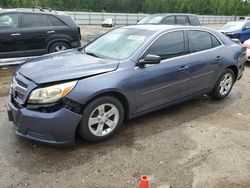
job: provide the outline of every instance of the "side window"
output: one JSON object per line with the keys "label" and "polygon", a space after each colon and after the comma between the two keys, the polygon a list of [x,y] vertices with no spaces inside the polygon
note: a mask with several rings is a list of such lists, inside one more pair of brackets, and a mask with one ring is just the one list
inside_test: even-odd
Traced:
{"label": "side window", "polygon": [[213,48],[211,37],[210,33],[209,33],[202,31],[191,31],[189,32],[190,36],[189,37],[190,43],[192,47],[192,52],[197,52]]}
{"label": "side window", "polygon": [[194,26],[200,25],[200,21],[199,21],[198,17],[194,16],[189,16],[190,24]]}
{"label": "side window", "polygon": [[168,18],[167,16],[163,22],[164,24],[171,25],[175,25],[176,24],[175,21],[175,16],[168,16]]}
{"label": "side window", "polygon": [[183,55],[186,53],[185,47],[184,32],[182,31],[175,31],[177,32],[173,32],[165,34],[159,38],[152,44],[144,55],[144,57],[149,54],[156,55],[160,56],[162,59],[166,59]]}
{"label": "side window", "polygon": [[220,46],[221,44],[218,40],[217,38],[212,35],[211,36],[213,47],[214,48]]}
{"label": "side window", "polygon": [[37,14],[23,14],[23,27],[27,28],[40,27],[44,27],[49,26],[47,18],[45,15]]}
{"label": "side window", "polygon": [[189,25],[188,21],[187,16],[176,16],[176,23],[179,25]]}
{"label": "side window", "polygon": [[60,20],[54,16],[48,15],[47,16],[51,26],[65,26],[65,24]]}
{"label": "side window", "polygon": [[0,15],[0,30],[7,29],[19,28],[18,27],[19,18],[18,20],[19,17],[18,14],[3,14],[5,15]]}

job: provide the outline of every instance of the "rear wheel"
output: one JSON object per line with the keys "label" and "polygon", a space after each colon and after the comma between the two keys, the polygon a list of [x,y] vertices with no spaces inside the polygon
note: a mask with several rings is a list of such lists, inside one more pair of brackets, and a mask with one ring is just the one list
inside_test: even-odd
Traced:
{"label": "rear wheel", "polygon": [[89,104],[85,109],[83,113],[83,117],[81,123],[80,122],[79,132],[82,137],[86,140],[90,142],[95,142],[102,141],[110,137],[115,133],[121,128],[123,122],[124,116],[124,109],[120,101],[117,99],[113,97],[109,96],[104,96],[106,97],[101,97],[96,99]]}
{"label": "rear wheel", "polygon": [[219,100],[225,98],[230,92],[231,91],[235,81],[235,77],[234,72],[230,69],[226,69],[223,73],[222,75],[217,82],[214,89],[212,93],[212,95],[214,98]]}
{"label": "rear wheel", "polygon": [[49,49],[49,53],[60,52],[60,51],[64,51],[70,48],[68,44],[64,42],[56,42],[52,44]]}

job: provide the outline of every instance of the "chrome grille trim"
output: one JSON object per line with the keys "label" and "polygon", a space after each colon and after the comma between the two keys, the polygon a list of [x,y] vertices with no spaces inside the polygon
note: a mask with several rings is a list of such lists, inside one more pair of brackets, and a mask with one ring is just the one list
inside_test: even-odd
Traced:
{"label": "chrome grille trim", "polygon": [[24,104],[25,103],[25,99],[27,92],[28,88],[26,88],[20,85],[19,83],[23,83],[23,85],[27,85],[28,87],[28,85],[20,80],[17,80],[16,76],[14,76],[13,78],[12,87],[11,85],[12,90],[12,94],[15,101],[20,104]]}

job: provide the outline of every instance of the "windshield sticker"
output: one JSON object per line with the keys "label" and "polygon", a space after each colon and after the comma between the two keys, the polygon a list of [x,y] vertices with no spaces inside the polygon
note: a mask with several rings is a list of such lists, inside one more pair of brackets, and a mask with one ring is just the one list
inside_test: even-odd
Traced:
{"label": "windshield sticker", "polygon": [[129,40],[133,40],[140,41],[144,41],[145,40],[145,36],[133,35],[131,35],[126,38]]}

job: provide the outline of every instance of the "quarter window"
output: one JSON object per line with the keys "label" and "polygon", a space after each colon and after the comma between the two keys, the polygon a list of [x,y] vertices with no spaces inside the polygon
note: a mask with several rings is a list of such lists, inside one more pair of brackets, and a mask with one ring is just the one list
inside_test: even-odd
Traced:
{"label": "quarter window", "polygon": [[217,38],[216,38],[212,35],[211,34],[212,42],[214,48],[220,46],[221,44],[218,40]]}
{"label": "quarter window", "polygon": [[24,14],[23,17],[23,27],[29,28],[36,27],[45,27],[49,25],[48,22],[47,17],[45,15],[35,14]]}
{"label": "quarter window", "polygon": [[65,26],[65,24],[60,20],[54,16],[52,16],[48,15],[48,20],[49,18],[50,25],[55,26]]}
{"label": "quarter window", "polygon": [[18,16],[19,18],[18,14],[3,14],[5,15],[1,15],[0,18],[0,30],[5,29],[9,29],[18,28]]}
{"label": "quarter window", "polygon": [[152,44],[144,55],[144,57],[149,54],[156,55],[160,56],[162,59],[166,59],[179,56],[185,54],[186,52],[185,50],[184,33],[183,31],[177,31],[175,32],[167,33],[160,37]]}
{"label": "quarter window", "polygon": [[189,25],[188,22],[187,16],[176,16],[176,23],[179,25]]}
{"label": "quarter window", "polygon": [[175,25],[176,24],[175,21],[175,17],[173,16],[168,16],[164,21],[163,23],[169,25]]}

